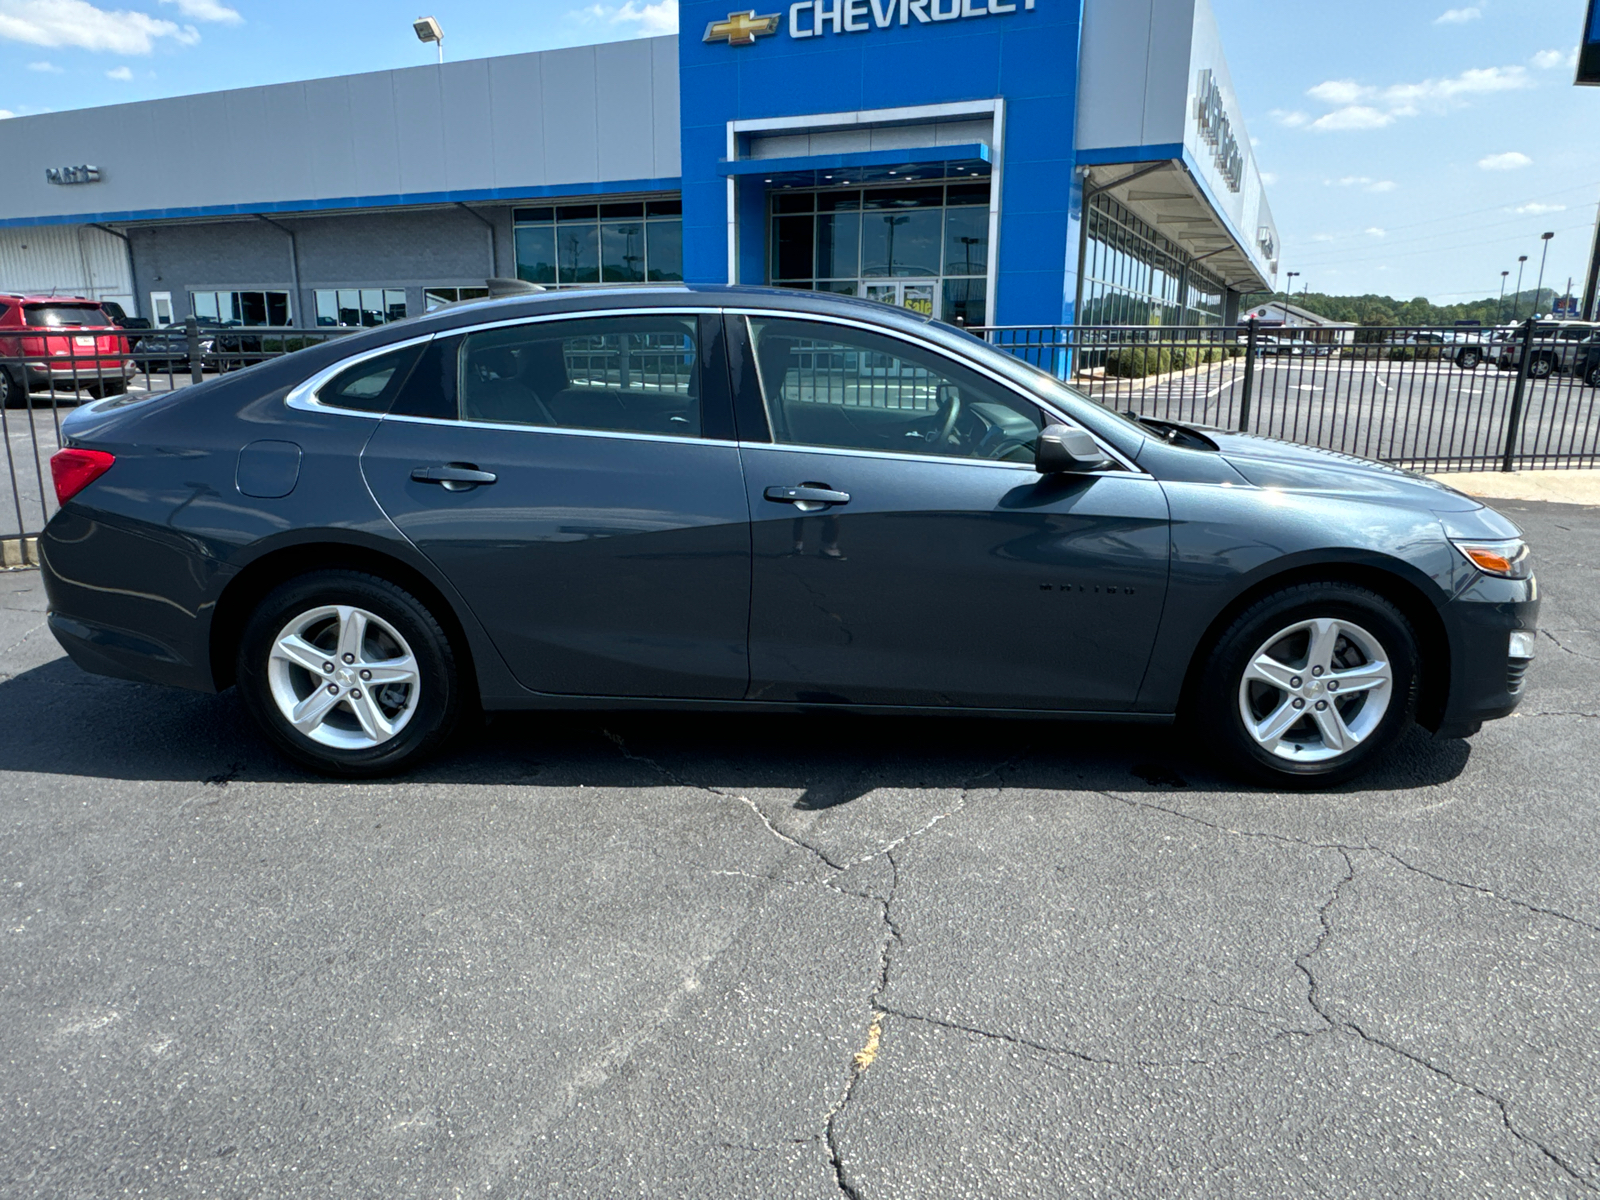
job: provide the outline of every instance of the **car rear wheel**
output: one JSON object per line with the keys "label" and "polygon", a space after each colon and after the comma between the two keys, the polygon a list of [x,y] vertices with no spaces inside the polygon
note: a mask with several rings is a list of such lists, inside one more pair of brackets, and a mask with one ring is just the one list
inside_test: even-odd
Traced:
{"label": "car rear wheel", "polygon": [[1458,366],[1467,370],[1472,370],[1479,366],[1482,360],[1482,356],[1478,350],[1469,348],[1461,351],[1456,360]]}
{"label": "car rear wheel", "polygon": [[1591,387],[1600,387],[1600,362],[1596,362],[1588,368],[1584,378],[1587,385]]}
{"label": "car rear wheel", "polygon": [[1530,378],[1543,379],[1549,376],[1552,372],[1554,363],[1547,357],[1536,357],[1529,364],[1528,374]]}
{"label": "car rear wheel", "polygon": [[1228,766],[1269,784],[1296,786],[1338,783],[1367,769],[1411,723],[1415,710],[1419,665],[1416,638],[1405,616],[1381,595],[1349,584],[1322,583],[1297,585],[1261,599],[1242,614],[1220,638],[1205,667],[1199,707],[1207,740]]}
{"label": "car rear wheel", "polygon": [[277,587],[253,612],[240,643],[236,673],[242,699],[271,742],[287,756],[326,774],[354,777],[382,775],[407,770],[434,752],[454,730],[462,704],[460,675],[450,642],[436,618],[416,597],[391,582],[363,573],[330,570],[311,573]]}
{"label": "car rear wheel", "polygon": [[9,367],[0,367],[0,407],[8,408],[20,403],[25,391],[14,382]]}

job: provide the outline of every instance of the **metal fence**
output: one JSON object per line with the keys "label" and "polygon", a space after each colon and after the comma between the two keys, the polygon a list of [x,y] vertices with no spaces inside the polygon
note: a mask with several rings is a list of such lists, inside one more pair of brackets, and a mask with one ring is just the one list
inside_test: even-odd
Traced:
{"label": "metal fence", "polygon": [[[1497,470],[1600,466],[1600,343],[1584,325],[1528,322],[1506,331],[1423,328],[1287,331],[1270,327],[992,327],[972,330],[991,344],[1055,374],[1102,404],[1139,415],[1246,431],[1424,470]],[[59,446],[61,418],[71,409],[97,396],[168,391],[349,333],[352,329],[207,328],[191,323],[162,330],[83,333],[71,330],[0,330],[0,432],[6,447],[4,482],[0,482],[0,540],[36,536],[56,509],[47,461]],[[585,361],[588,369],[611,377],[629,369],[620,362]]]}
{"label": "metal fence", "polygon": [[1600,465],[1600,344],[1589,325],[1529,321],[1509,330],[1416,328],[1287,330],[1252,323],[1238,327],[994,327],[972,330],[995,346],[1051,372],[1105,405],[1144,416],[1265,435],[1427,471],[1591,467]]}
{"label": "metal fence", "polygon": [[[6,446],[4,473],[0,475],[0,541],[35,538],[57,507],[48,463],[61,443],[61,419],[79,405],[103,397],[168,392],[312,345],[358,331],[350,328],[289,329],[236,327],[211,329],[192,321],[158,330],[80,330],[69,327],[0,328],[0,435]],[[24,552],[14,546],[5,551],[8,566]]]}

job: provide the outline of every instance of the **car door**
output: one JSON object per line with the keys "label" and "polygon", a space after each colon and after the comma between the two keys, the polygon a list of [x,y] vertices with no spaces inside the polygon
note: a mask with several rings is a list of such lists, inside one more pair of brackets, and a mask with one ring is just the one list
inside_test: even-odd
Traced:
{"label": "car door", "polygon": [[1008,386],[934,349],[859,324],[753,313],[729,319],[730,346],[755,369],[736,369],[743,455],[752,519],[751,698],[763,700],[1122,711],[1133,706],[1149,657],[1166,592],[1169,547],[1168,509],[1162,488],[1148,476],[1122,467],[1086,475],[1041,477],[1032,467],[1034,439],[1045,420],[1040,408]]}
{"label": "car door", "polygon": [[719,316],[658,310],[526,320],[435,339],[362,454],[363,471],[384,513],[460,590],[521,684],[541,692],[586,696],[736,699],[746,693],[749,586],[748,511],[734,431]]}

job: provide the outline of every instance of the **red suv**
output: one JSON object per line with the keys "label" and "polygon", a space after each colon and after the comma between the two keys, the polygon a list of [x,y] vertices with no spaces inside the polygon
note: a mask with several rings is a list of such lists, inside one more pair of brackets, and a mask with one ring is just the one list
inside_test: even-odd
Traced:
{"label": "red suv", "polygon": [[95,301],[80,297],[28,295],[0,293],[0,404],[13,403],[25,391],[51,387],[70,392],[83,389],[96,397],[123,393],[136,368],[130,356],[129,340]]}

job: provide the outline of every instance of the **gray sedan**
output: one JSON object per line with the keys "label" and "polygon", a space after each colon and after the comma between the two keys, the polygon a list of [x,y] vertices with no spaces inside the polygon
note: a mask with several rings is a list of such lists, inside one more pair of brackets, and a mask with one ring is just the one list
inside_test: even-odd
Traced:
{"label": "gray sedan", "polygon": [[164,395],[96,403],[70,416],[53,467],[62,506],[40,540],[54,634],[84,669],[209,692],[236,686],[268,739],[293,759],[351,777],[403,770],[437,749],[470,710],[645,707],[991,714],[1192,724],[1233,768],[1271,782],[1337,781],[1363,770],[1415,720],[1444,737],[1466,736],[1517,706],[1534,646],[1537,588],[1517,528],[1473,499],[1398,469],[1271,440],[1120,416],[959,330],[881,305],[796,291],[683,286],[553,293],[454,306]]}

